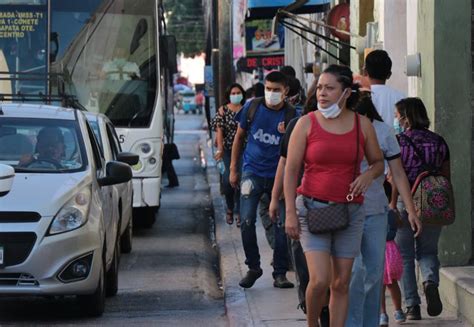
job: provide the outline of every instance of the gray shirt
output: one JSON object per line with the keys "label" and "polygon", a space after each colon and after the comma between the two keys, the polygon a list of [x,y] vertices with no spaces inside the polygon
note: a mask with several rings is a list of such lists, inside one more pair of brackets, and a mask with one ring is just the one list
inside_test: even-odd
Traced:
{"label": "gray shirt", "polygon": [[[383,184],[386,176],[382,175],[375,179],[365,194],[364,199],[364,206],[367,216],[384,213],[388,206],[388,201],[383,186]],[[400,157],[400,147],[391,127],[384,123],[376,120],[373,121],[373,126],[375,130],[379,145],[386,161],[389,161]],[[361,164],[361,172],[365,172],[368,168],[368,163],[366,159],[364,159]]]}

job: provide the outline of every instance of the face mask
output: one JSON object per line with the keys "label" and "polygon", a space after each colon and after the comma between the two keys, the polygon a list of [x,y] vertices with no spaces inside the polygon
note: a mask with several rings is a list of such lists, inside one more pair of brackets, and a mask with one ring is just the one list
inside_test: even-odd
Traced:
{"label": "face mask", "polygon": [[265,100],[267,104],[271,106],[275,106],[281,103],[282,101],[282,93],[280,92],[265,91]]}
{"label": "face mask", "polygon": [[235,95],[230,95],[230,102],[233,104],[240,104],[243,98],[243,95],[241,94],[233,94]]}
{"label": "face mask", "polygon": [[342,99],[346,92],[344,91],[338,100],[327,108],[322,108],[318,101],[318,111],[320,111],[323,116],[327,119],[332,119],[337,118],[340,114],[342,110],[339,106],[339,103],[341,99]]}
{"label": "face mask", "polygon": [[400,121],[396,118],[394,120],[393,127],[395,131],[396,134],[399,134],[404,132],[404,128],[400,125]]}

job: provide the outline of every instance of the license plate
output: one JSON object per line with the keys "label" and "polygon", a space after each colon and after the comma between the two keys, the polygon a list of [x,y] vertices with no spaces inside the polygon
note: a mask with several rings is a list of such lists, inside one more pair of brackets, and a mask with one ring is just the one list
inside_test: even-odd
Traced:
{"label": "license plate", "polygon": [[4,263],[4,250],[3,246],[0,246],[0,265],[1,267]]}

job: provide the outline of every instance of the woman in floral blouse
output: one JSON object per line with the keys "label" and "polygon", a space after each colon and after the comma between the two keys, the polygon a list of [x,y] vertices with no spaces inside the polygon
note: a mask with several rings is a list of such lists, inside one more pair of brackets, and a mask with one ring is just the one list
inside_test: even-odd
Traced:
{"label": "woman in floral blouse", "polygon": [[238,124],[234,119],[236,114],[240,111],[245,101],[245,92],[241,85],[234,83],[229,86],[225,93],[225,98],[223,106],[218,109],[218,113],[213,119],[211,123],[212,129],[216,131],[216,138],[217,150],[214,157],[216,161],[222,160],[225,168],[222,175],[222,190],[224,194],[227,206],[226,221],[228,224],[232,224],[234,220],[234,212],[237,227],[240,227],[240,193],[238,189],[233,189],[229,182],[230,164],[233,140],[237,130]]}

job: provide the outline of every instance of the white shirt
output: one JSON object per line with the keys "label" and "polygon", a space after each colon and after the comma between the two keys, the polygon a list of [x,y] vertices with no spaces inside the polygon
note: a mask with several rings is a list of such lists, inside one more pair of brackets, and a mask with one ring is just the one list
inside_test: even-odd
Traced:
{"label": "white shirt", "polygon": [[395,104],[402,99],[407,98],[404,94],[386,85],[376,84],[371,85],[372,102],[380,115],[386,124],[393,128],[394,117],[395,111]]}

